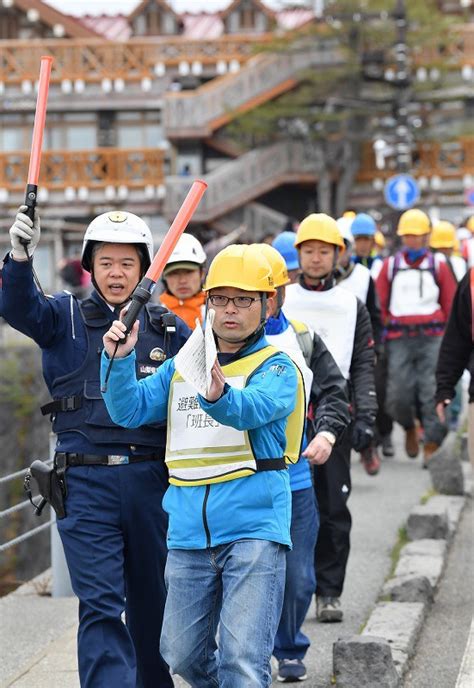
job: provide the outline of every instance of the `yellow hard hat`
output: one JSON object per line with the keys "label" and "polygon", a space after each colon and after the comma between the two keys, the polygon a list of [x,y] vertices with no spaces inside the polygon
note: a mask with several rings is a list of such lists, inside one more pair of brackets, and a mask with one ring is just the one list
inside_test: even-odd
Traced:
{"label": "yellow hard hat", "polygon": [[348,210],[344,212],[342,216],[343,218],[347,218],[352,220],[356,217],[356,213],[355,212],[351,210]]}
{"label": "yellow hard hat", "polygon": [[301,223],[298,228],[296,236],[295,245],[297,247],[304,242],[310,240],[317,240],[338,246],[341,250],[345,249],[344,241],[335,219],[325,214],[317,214],[313,213],[306,217]]}
{"label": "yellow hard hat", "polygon": [[474,215],[467,220],[466,225],[467,229],[469,229],[473,234],[474,232]]}
{"label": "yellow hard hat", "polygon": [[454,225],[447,221],[440,221],[434,225],[430,237],[429,246],[434,249],[445,248],[455,248],[457,239],[456,236],[456,231]]}
{"label": "yellow hard hat", "polygon": [[419,236],[431,233],[430,232],[430,221],[428,216],[422,211],[418,209],[411,209],[404,212],[401,216],[398,224],[397,235],[401,236],[408,235],[415,235]]}
{"label": "yellow hard hat", "polygon": [[276,288],[286,285],[290,283],[286,263],[280,252],[270,245],[265,243],[261,244],[254,244],[249,246],[257,252],[261,252],[264,255],[271,267],[273,276],[274,286]]}
{"label": "yellow hard hat", "polygon": [[232,287],[248,291],[274,292],[274,284],[271,266],[262,251],[256,252],[254,248],[248,245],[237,245],[233,244],[226,247],[217,254],[210,265],[205,284],[203,288],[205,292],[218,287]]}
{"label": "yellow hard hat", "polygon": [[383,234],[380,230],[377,230],[374,236],[375,243],[378,247],[383,248],[387,245],[386,244],[385,238]]}

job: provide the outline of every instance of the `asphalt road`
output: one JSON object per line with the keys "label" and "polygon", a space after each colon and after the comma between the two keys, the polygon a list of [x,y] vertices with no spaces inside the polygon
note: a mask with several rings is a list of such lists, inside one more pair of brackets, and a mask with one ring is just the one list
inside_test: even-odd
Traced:
{"label": "asphalt road", "polygon": [[314,603],[310,609],[304,628],[312,643],[306,658],[308,678],[303,685],[307,688],[330,688],[332,672],[332,645],[340,637],[359,633],[376,603],[378,595],[391,568],[391,551],[398,537],[398,530],[405,523],[410,510],[431,487],[429,472],[421,469],[421,459],[413,460],[407,458],[402,448],[401,433],[396,434],[397,457],[390,459],[385,459],[379,474],[373,477],[367,475],[358,460],[358,455],[353,453],[352,481],[353,487],[349,503],[353,519],[351,550],[342,600],[344,619],[341,624],[321,624],[315,621]]}
{"label": "asphalt road", "polygon": [[434,603],[424,625],[410,671],[406,678],[404,688],[455,688],[474,612],[474,552],[473,541],[474,527],[472,498],[467,503],[448,557],[446,568]]}

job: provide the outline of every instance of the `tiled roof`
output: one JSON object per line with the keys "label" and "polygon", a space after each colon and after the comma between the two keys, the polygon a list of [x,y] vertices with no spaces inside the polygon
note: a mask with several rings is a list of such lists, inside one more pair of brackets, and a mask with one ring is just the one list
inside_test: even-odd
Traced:
{"label": "tiled roof", "polygon": [[[196,13],[187,12],[178,15],[183,23],[182,36],[191,40],[211,40],[224,35],[224,26],[220,12],[210,13],[206,12]],[[123,15],[88,15],[76,18],[87,28],[94,31],[109,40],[125,40],[130,37],[131,31],[127,21],[127,17]],[[274,16],[278,27],[284,30],[293,30],[309,22],[314,16],[311,10],[299,8],[275,12]]]}
{"label": "tiled roof", "polygon": [[189,13],[185,13],[180,16],[183,22],[183,31],[182,35],[190,39],[195,40],[214,39],[219,37],[223,34],[224,26],[219,13],[209,13],[203,12],[198,14]]}
{"label": "tiled roof", "polygon": [[128,22],[127,16],[121,15],[84,15],[77,19],[85,26],[108,40],[115,41],[120,41],[127,40],[131,35],[131,28]]}

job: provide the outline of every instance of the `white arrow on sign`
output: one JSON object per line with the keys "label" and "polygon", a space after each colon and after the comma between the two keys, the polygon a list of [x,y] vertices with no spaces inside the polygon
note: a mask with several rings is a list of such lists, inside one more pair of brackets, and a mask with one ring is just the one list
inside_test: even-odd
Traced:
{"label": "white arrow on sign", "polygon": [[397,198],[397,203],[399,207],[405,207],[408,203],[408,195],[411,189],[410,184],[403,178],[399,178],[393,186],[393,189]]}

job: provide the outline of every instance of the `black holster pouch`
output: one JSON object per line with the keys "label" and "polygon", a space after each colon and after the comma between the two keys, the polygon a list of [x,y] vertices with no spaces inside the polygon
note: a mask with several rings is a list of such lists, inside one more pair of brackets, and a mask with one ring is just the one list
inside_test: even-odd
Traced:
{"label": "black holster pouch", "polygon": [[[66,516],[65,505],[65,500],[67,492],[65,477],[65,467],[51,466],[39,460],[35,460],[31,465],[29,469],[30,475],[36,480],[42,500],[36,507],[36,512],[39,516],[46,503],[49,503],[56,513],[57,519],[61,519]],[[26,479],[25,481],[25,490],[26,488]]]}

